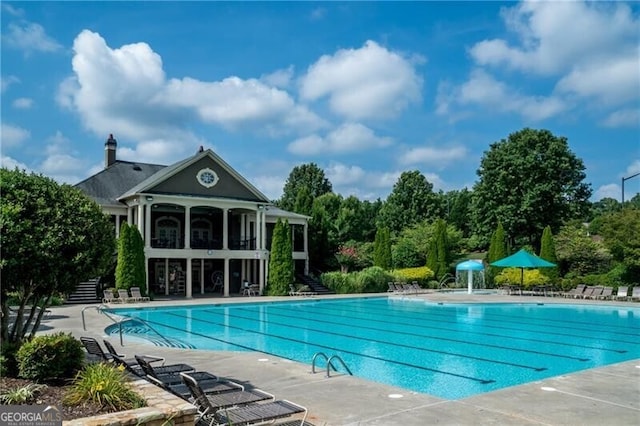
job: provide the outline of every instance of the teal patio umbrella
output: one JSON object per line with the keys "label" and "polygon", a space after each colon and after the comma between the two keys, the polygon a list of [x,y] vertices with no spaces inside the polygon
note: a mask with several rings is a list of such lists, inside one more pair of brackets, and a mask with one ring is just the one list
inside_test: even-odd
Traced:
{"label": "teal patio umbrella", "polygon": [[521,285],[523,284],[524,268],[534,268],[555,267],[555,264],[530,253],[523,249],[520,249],[517,253],[494,262],[489,265],[500,267],[521,268]]}

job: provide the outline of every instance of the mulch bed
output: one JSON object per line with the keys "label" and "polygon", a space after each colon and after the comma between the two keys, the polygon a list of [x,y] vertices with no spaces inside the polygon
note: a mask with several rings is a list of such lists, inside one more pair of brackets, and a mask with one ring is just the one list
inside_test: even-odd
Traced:
{"label": "mulch bed", "polygon": [[[46,388],[37,395],[35,400],[29,404],[53,405],[57,406],[62,412],[63,420],[70,420],[102,414],[111,412],[97,404],[90,402],[74,406],[66,406],[62,404],[63,397],[70,386],[62,384],[48,384]],[[7,391],[23,387],[35,382],[29,380],[14,378],[0,377],[0,395]]]}

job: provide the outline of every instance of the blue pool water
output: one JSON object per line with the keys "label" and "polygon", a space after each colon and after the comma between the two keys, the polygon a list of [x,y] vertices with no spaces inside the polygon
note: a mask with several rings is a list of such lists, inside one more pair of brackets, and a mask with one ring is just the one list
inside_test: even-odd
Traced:
{"label": "blue pool water", "polygon": [[[135,309],[114,309],[114,313],[140,319],[179,346],[223,351],[258,351],[309,364],[317,352],[340,355],[355,376],[449,399],[456,399],[585,369],[640,358],[640,309],[630,307],[544,304],[441,304],[397,298],[363,298],[336,300],[315,300],[294,302],[212,305]],[[158,337],[140,322],[132,321],[130,331],[147,331],[150,339]],[[316,365],[321,369],[327,365],[323,362]]]}

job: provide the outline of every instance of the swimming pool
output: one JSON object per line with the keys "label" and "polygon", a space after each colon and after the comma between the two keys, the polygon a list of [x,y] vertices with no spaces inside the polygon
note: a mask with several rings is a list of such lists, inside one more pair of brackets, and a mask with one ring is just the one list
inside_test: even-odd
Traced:
{"label": "swimming pool", "polygon": [[[178,307],[114,309],[113,313],[140,319],[181,347],[230,351],[257,351],[309,364],[316,352],[340,356],[355,376],[449,399],[456,399],[585,369],[640,358],[640,310],[634,307],[552,304],[438,304],[415,299],[385,297],[333,300],[203,305]],[[149,330],[140,322],[135,322],[132,330]]]}

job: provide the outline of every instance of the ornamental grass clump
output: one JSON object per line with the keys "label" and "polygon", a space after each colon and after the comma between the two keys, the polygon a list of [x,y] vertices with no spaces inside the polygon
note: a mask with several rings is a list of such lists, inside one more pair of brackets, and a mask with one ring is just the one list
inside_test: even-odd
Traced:
{"label": "ornamental grass clump", "polygon": [[121,411],[138,408],[146,406],[146,401],[131,388],[130,383],[123,370],[107,363],[95,363],[87,366],[81,371],[77,375],[71,388],[65,396],[62,402],[66,405],[78,405],[88,401],[91,401],[110,411]]}
{"label": "ornamental grass clump", "polygon": [[43,384],[32,383],[25,386],[9,390],[1,395],[0,396],[0,403],[7,405],[17,405],[34,403],[38,394],[48,387]]}

